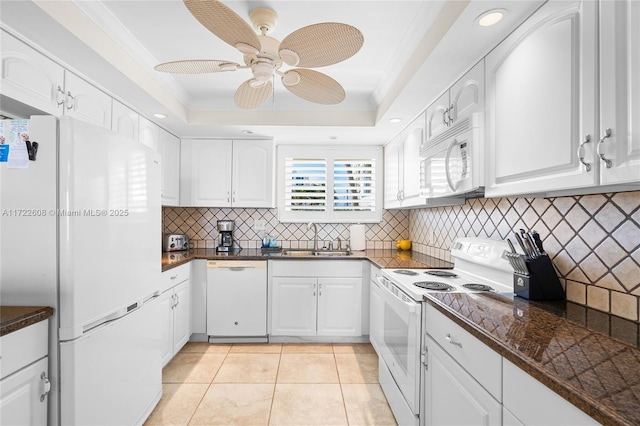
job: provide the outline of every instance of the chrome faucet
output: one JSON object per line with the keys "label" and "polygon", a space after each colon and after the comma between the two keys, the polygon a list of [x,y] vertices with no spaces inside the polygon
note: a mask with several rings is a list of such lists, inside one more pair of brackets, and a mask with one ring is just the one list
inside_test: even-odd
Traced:
{"label": "chrome faucet", "polygon": [[314,241],[313,250],[316,251],[318,250],[318,236],[317,227],[315,223],[309,222],[307,225],[307,232],[312,226],[314,230]]}

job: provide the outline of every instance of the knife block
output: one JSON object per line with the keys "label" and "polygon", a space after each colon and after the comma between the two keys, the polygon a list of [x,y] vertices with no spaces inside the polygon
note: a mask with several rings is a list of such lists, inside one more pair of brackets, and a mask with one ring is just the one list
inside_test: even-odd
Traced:
{"label": "knife block", "polygon": [[562,300],[566,298],[565,292],[559,280],[554,267],[548,255],[544,254],[535,259],[530,259],[525,262],[529,273],[528,275],[514,273],[514,278],[513,282],[515,294],[520,297],[531,300]]}

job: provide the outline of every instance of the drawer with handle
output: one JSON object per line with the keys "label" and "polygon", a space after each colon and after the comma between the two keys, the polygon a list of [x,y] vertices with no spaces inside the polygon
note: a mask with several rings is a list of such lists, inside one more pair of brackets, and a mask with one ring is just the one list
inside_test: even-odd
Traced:
{"label": "drawer with handle", "polygon": [[502,401],[502,356],[490,348],[429,304],[425,302],[424,333],[429,335],[453,358],[499,401]]}
{"label": "drawer with handle", "polygon": [[190,278],[190,263],[185,263],[187,264],[180,265],[166,271],[161,274],[161,293]]}

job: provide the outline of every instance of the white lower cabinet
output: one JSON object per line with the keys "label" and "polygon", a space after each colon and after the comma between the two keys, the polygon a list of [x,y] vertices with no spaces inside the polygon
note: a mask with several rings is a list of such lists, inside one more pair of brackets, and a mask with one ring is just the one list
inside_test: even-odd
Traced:
{"label": "white lower cabinet", "polygon": [[504,409],[510,413],[505,419],[505,425],[545,425],[549,426],[558,425],[579,425],[583,426],[592,425],[598,425],[599,423],[549,388],[506,359],[503,363],[503,389],[504,395],[503,399]]}
{"label": "white lower cabinet", "polygon": [[166,271],[162,275],[163,285],[165,281],[173,284],[161,294],[159,301],[162,313],[162,322],[161,326],[162,336],[162,366],[165,366],[182,347],[188,342],[191,332],[191,293],[189,275],[189,265],[185,264],[171,270]]}
{"label": "white lower cabinet", "polygon": [[270,293],[270,336],[360,336],[362,323],[362,263],[358,261],[319,261],[270,261],[269,267]]}
{"label": "white lower cabinet", "polygon": [[43,321],[5,335],[0,338],[0,425],[47,425],[47,417],[48,393],[51,385],[48,379],[48,321]]}
{"label": "white lower cabinet", "polygon": [[501,425],[502,408],[500,403],[486,390],[459,364],[431,338],[427,335],[427,364],[424,389],[425,409],[423,416],[425,425],[466,425],[470,426],[481,425]]}

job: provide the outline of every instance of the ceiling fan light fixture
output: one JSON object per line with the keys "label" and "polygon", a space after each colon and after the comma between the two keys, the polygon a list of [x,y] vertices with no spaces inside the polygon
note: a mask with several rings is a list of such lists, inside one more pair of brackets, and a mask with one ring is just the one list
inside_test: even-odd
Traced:
{"label": "ceiling fan light fixture", "polygon": [[254,47],[250,45],[245,43],[240,42],[235,45],[235,46],[240,52],[244,54],[255,55],[259,53],[259,50]]}
{"label": "ceiling fan light fixture", "polygon": [[506,9],[493,9],[483,13],[476,18],[475,23],[479,26],[484,27],[488,27],[497,24],[503,18],[506,13]]}
{"label": "ceiling fan light fixture", "polygon": [[259,80],[254,78],[254,79],[249,80],[248,85],[253,88],[258,88],[262,87],[270,81],[268,80]]}
{"label": "ceiling fan light fixture", "polygon": [[284,85],[289,87],[297,85],[300,82],[301,78],[299,73],[295,71],[292,70],[285,73],[282,77],[282,82]]}
{"label": "ceiling fan light fixture", "polygon": [[238,67],[238,64],[232,63],[222,63],[224,64],[220,64],[219,69],[220,67],[220,71],[236,71]]}
{"label": "ceiling fan light fixture", "polygon": [[278,52],[280,57],[287,65],[291,66],[295,66],[299,63],[300,59],[299,55],[294,51],[289,49],[282,49]]}

